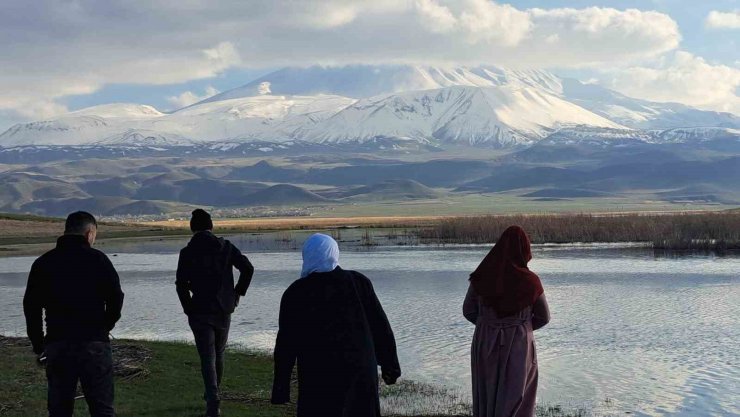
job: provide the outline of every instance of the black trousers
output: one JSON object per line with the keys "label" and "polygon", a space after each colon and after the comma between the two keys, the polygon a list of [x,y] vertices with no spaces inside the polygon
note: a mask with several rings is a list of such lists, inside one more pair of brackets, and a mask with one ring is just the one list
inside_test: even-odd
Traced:
{"label": "black trousers", "polygon": [[231,315],[190,315],[189,324],[193,333],[196,345],[201,361],[201,371],[204,382],[205,392],[204,396],[209,408],[217,408],[221,398],[219,389],[224,369],[224,354],[227,342],[231,319]]}
{"label": "black trousers", "polygon": [[45,349],[47,360],[46,370],[48,385],[48,405],[49,417],[73,417],[76,392],[79,381],[88,406],[91,417],[115,417],[113,405],[114,397],[113,368],[110,342],[82,342],[60,341],[48,344]]}

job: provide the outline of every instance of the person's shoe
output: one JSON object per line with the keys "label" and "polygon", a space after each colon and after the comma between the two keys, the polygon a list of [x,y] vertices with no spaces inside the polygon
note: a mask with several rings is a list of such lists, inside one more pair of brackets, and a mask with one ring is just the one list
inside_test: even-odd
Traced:
{"label": "person's shoe", "polygon": [[219,406],[219,402],[214,404],[208,404],[206,410],[205,417],[221,417],[221,411]]}

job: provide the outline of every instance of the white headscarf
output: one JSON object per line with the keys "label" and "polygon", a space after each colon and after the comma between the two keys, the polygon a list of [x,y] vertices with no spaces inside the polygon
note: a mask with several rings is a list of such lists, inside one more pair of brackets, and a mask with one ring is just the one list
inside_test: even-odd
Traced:
{"label": "white headscarf", "polygon": [[301,278],[305,278],[310,274],[314,272],[329,272],[334,270],[339,264],[339,250],[337,242],[331,237],[327,235],[317,233],[309,237],[304,243],[302,253],[303,261],[303,265],[301,274]]}

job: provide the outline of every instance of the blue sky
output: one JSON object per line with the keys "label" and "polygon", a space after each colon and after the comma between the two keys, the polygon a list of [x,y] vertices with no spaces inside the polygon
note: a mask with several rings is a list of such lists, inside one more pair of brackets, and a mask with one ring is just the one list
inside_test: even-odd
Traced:
{"label": "blue sky", "polygon": [[[499,64],[550,69],[558,74],[601,83],[630,95],[658,101],[677,101],[703,108],[739,112],[740,52],[738,45],[740,6],[736,0],[700,1],[676,0],[630,1],[568,0],[493,2],[486,0],[344,0],[289,2],[282,1],[192,0],[172,4],[163,0],[140,0],[97,2],[90,0],[6,0],[6,12],[0,19],[0,111],[0,131],[16,122],[51,118],[70,110],[114,102],[132,102],[152,105],[167,111],[211,93],[235,88],[284,65],[406,62],[424,64]],[[728,23],[708,24],[708,15],[718,11]],[[592,20],[595,27],[583,30]],[[545,39],[553,47],[542,47]]]}

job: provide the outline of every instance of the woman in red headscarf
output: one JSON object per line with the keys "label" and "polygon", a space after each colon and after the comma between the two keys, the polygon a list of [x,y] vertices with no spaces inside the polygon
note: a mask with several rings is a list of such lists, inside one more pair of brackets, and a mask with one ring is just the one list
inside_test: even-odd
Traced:
{"label": "woman in red headscarf", "polygon": [[493,248],[470,277],[470,286],[463,305],[463,314],[468,320],[476,325],[471,352],[473,399],[473,417],[534,417],[538,373],[533,331],[546,325],[550,318],[548,306],[539,277],[526,266],[532,257],[529,238],[520,226],[512,226],[505,230]]}

